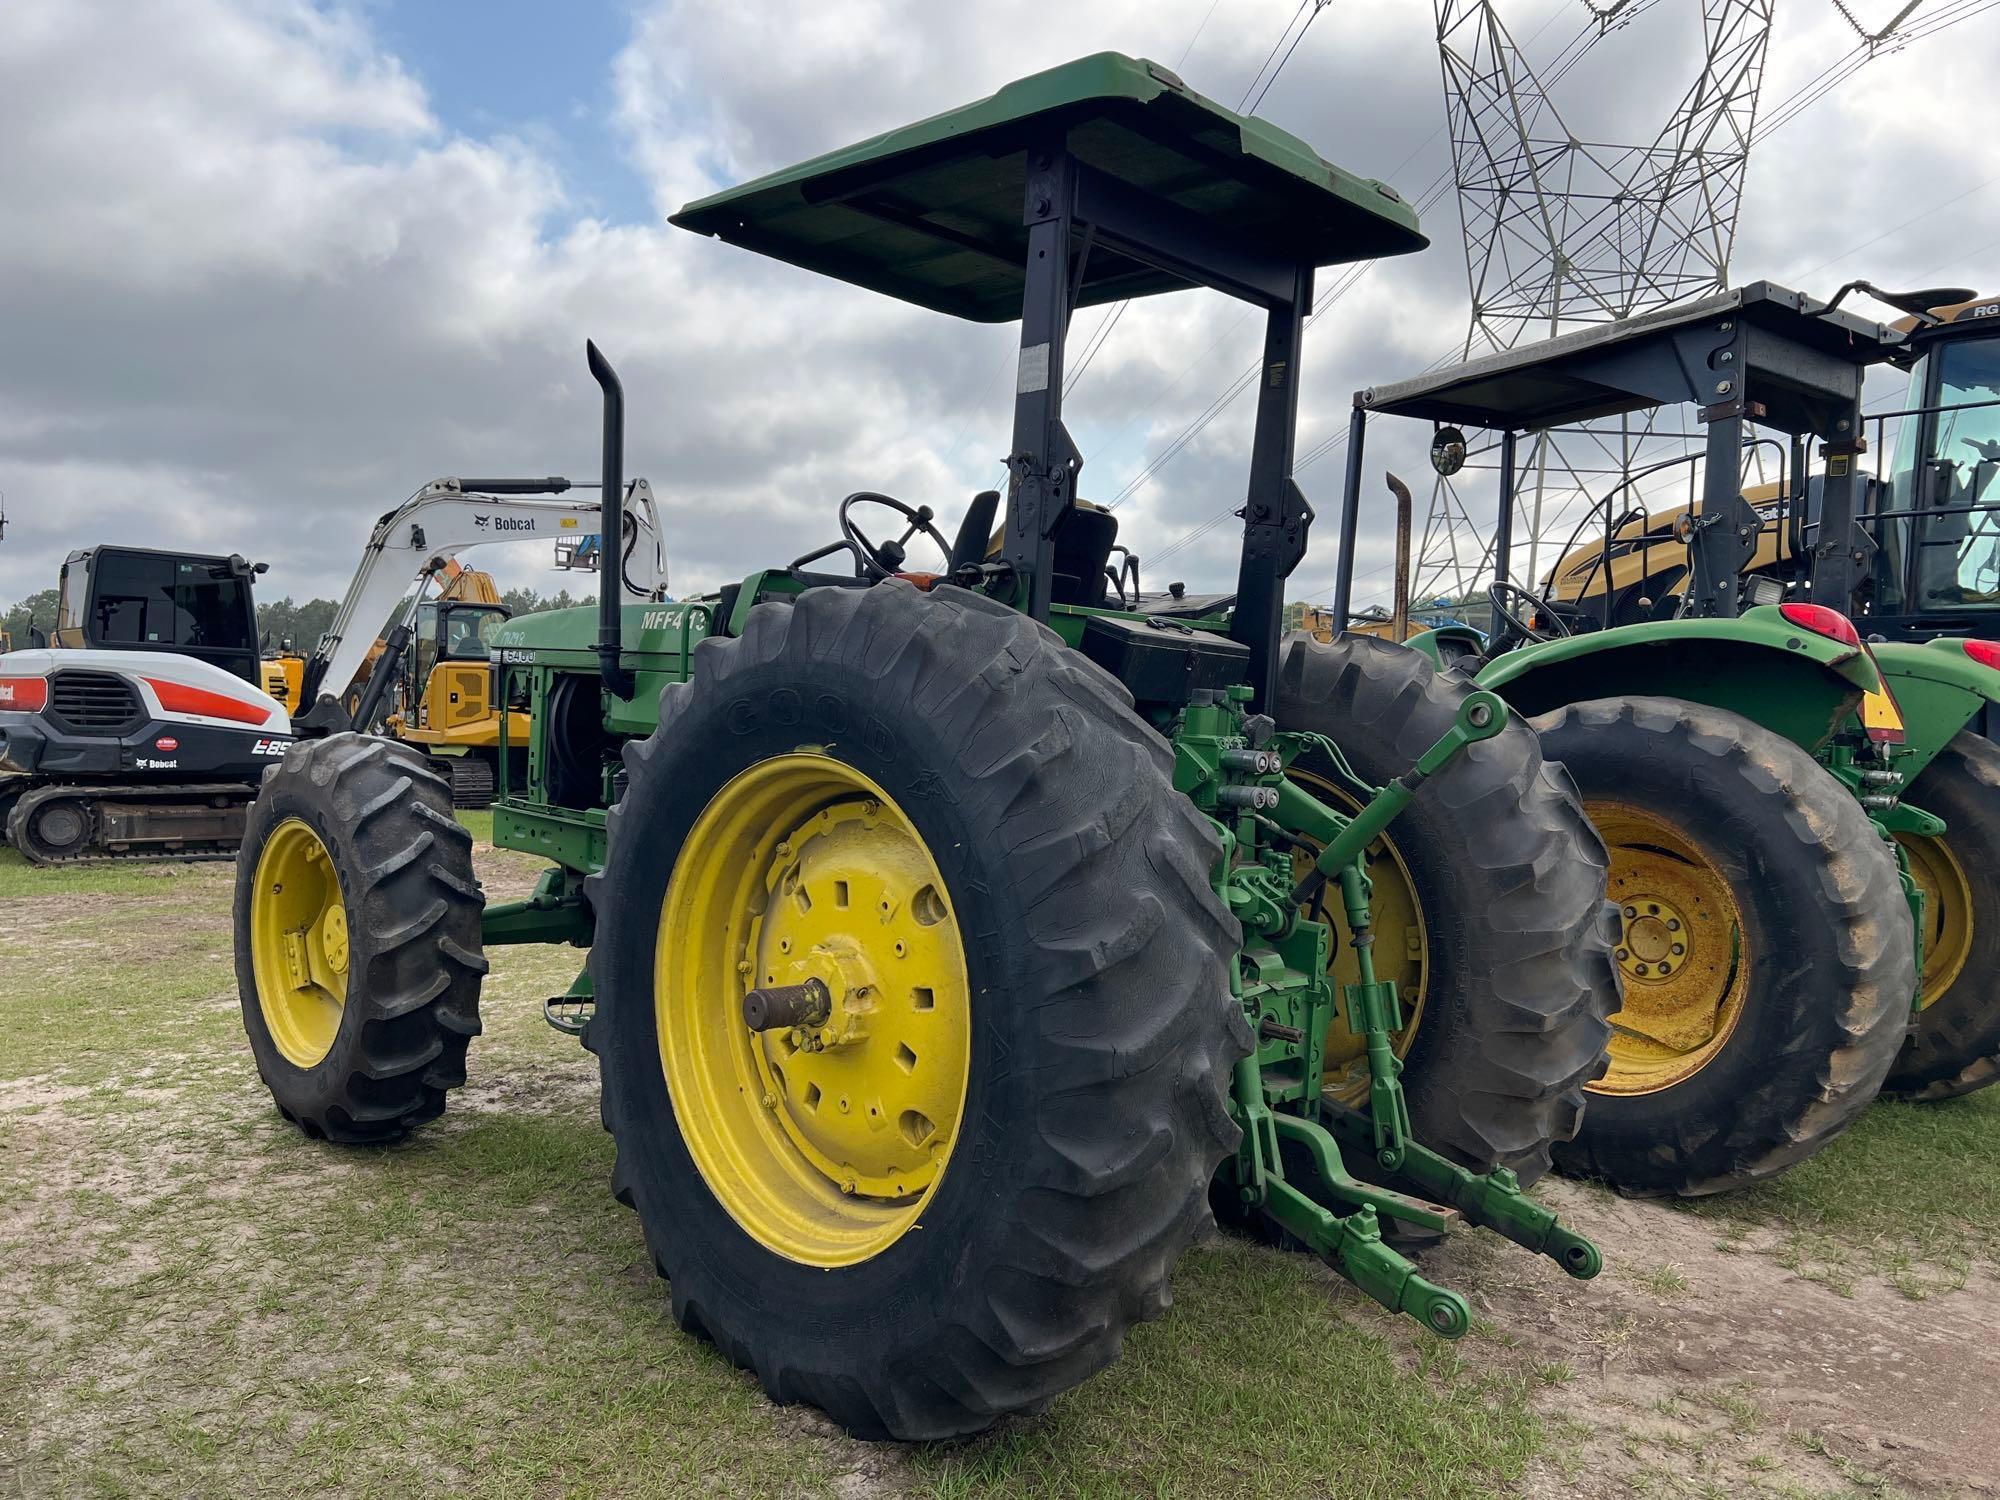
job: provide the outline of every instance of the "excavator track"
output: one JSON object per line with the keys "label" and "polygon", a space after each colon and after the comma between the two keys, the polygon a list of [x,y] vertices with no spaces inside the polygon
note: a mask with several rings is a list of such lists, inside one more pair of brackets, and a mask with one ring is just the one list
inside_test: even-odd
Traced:
{"label": "excavator track", "polygon": [[33,865],[62,867],[141,861],[191,862],[233,859],[240,844],[247,811],[256,794],[256,785],[240,782],[151,786],[43,785],[16,798],[6,823],[7,841]]}

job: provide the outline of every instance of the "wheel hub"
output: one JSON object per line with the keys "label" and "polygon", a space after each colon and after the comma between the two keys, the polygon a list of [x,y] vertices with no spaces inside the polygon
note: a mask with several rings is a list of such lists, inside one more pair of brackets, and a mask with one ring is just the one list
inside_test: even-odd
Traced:
{"label": "wheel hub", "polygon": [[1679,909],[1667,900],[1654,899],[1650,894],[1621,908],[1621,927],[1617,957],[1620,968],[1628,980],[1657,984],[1667,979],[1686,961],[1689,926]]}
{"label": "wheel hub", "polygon": [[251,896],[251,957],[259,1006],[272,1040],[287,1060],[302,1069],[317,1064],[333,1049],[345,1003],[351,954],[349,928],[337,873],[318,834],[300,818],[288,818],[272,829],[259,853]]}
{"label": "wheel hub", "polygon": [[684,842],[664,902],[655,966],[655,1014],[668,1095],[684,1141],[709,1190],[744,1230],[771,1251],[807,1264],[830,1267],[867,1260],[910,1230],[942,1182],[959,1129],[971,1070],[971,994],[961,936],[940,871],[914,824],[872,780],[828,754],[804,750],[752,764],[715,794]]}
{"label": "wheel hub", "polygon": [[1609,895],[1619,908],[1619,937],[1613,954],[1623,980],[1623,1007],[1613,1018],[1609,1069],[1603,1078],[1588,1086],[1592,1092],[1628,1094],[1655,1092],[1692,1075],[1720,1050],[1735,1026],[1748,986],[1748,965],[1742,949],[1742,923],[1728,882],[1676,823],[1650,810],[1593,801],[1585,807],[1605,840],[1610,858]]}
{"label": "wheel hub", "polygon": [[751,968],[759,983],[778,986],[820,980],[832,1001],[825,1022],[765,1035],[758,1059],[776,1119],[799,1149],[844,1192],[902,1200],[928,1187],[951,1143],[957,1048],[937,1025],[935,988],[918,984],[938,955],[934,930],[945,914],[925,893],[934,891],[930,861],[910,835],[883,822],[881,804],[870,799],[823,809],[779,846],[766,912],[753,929]]}
{"label": "wheel hub", "polygon": [[322,919],[320,927],[320,945],[326,965],[331,970],[344,973],[348,967],[349,955],[349,943],[347,921],[343,907],[337,905],[330,908]]}

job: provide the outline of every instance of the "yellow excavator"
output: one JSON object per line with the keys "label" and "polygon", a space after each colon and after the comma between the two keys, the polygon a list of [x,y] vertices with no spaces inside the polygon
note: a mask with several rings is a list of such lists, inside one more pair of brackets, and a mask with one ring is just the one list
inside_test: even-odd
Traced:
{"label": "yellow excavator", "polygon": [[[388,687],[381,733],[417,745],[437,756],[451,777],[456,805],[469,808],[488,807],[495,792],[502,716],[492,697],[488,648],[492,632],[510,616],[491,575],[449,558],[431,580],[437,591],[418,604],[410,649],[410,664]],[[262,657],[264,690],[296,713],[308,659],[289,641]],[[378,636],[344,695],[351,713],[388,646]],[[506,733],[511,743],[525,744],[530,726],[527,710],[516,707]]]}
{"label": "yellow excavator", "polygon": [[[454,559],[437,576],[440,592],[418,605],[409,669],[392,686],[383,733],[422,747],[445,764],[451,779],[455,805],[468,808],[489,806],[497,789],[503,709],[493,698],[494,675],[490,657],[492,636],[510,615],[488,573],[464,567]],[[508,707],[507,741],[517,747],[528,742],[530,721],[526,706]]]}

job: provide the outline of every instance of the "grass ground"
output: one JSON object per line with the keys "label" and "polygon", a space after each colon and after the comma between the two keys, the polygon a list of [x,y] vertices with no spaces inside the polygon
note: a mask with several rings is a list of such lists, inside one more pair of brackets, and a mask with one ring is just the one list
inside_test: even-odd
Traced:
{"label": "grass ground", "polygon": [[[0,1494],[942,1494],[1441,1496],[1516,1492],[1607,1493],[1887,1494],[1891,1482],[1867,1449],[1702,1369],[1658,1379],[1657,1340],[1680,1340],[1725,1278],[1748,1282],[1752,1302],[1780,1283],[1816,1318],[1889,1301],[1922,1316],[1981,1309],[2000,1248],[2000,1096],[1929,1109],[1878,1107],[1832,1151],[1776,1185],[1694,1211],[1618,1203],[1590,1189],[1559,1188],[1566,1211],[1606,1238],[1607,1276],[1587,1287],[1481,1236],[1467,1236],[1444,1261],[1481,1316],[1470,1338],[1447,1347],[1386,1316],[1311,1261],[1230,1240],[1199,1247],[1181,1266],[1171,1315],[1136,1331],[1118,1365],[1034,1418],[969,1443],[910,1449],[855,1445],[807,1410],[777,1409],[708,1347],[675,1331],[632,1218],[605,1191],[610,1151],[597,1123],[593,1061],[540,1023],[538,1000],[567,986],[577,954],[526,948],[496,955],[470,1082],[438,1125],[389,1150],[346,1151],[303,1140],[270,1108],[243,1043],[232,974],[229,865],[103,869],[50,876],[0,850]],[[482,848],[482,876],[502,895],[525,891],[534,863]]]}

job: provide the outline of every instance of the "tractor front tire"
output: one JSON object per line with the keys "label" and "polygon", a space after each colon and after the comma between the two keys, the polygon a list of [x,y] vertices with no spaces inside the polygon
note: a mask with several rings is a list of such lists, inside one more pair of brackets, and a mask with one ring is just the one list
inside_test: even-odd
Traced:
{"label": "tractor front tire", "polygon": [[[1615,922],[1605,901],[1606,855],[1561,767],[1545,761],[1534,731],[1519,721],[1464,752],[1425,784],[1370,853],[1375,895],[1377,973],[1399,981],[1399,998],[1415,1025],[1403,1037],[1403,1081],[1413,1132],[1420,1142],[1479,1172],[1508,1166],[1527,1184],[1547,1172],[1553,1145],[1572,1138],[1584,1107],[1584,1086],[1603,1070],[1608,1016],[1619,1004],[1610,951]],[[1329,644],[1298,634],[1284,642],[1273,715],[1283,730],[1317,732],[1336,743],[1359,778],[1378,786],[1407,771],[1450,727],[1471,685],[1411,648],[1348,633]],[[1322,753],[1314,749],[1294,762],[1293,776],[1330,804],[1352,812],[1361,797]],[[1357,1039],[1337,1027],[1354,1078],[1328,1077],[1329,1089],[1358,1106],[1366,1097],[1365,1057]]]}
{"label": "tractor front tire", "polygon": [[1946,819],[1947,831],[1940,839],[1900,838],[1926,899],[1926,939],[1922,980],[1922,1008],[1883,1089],[1905,1099],[1929,1102],[1958,1097],[2000,1081],[2000,746],[1971,730],[1958,734],[1905,793],[1907,803]]}
{"label": "tractor front tire", "polygon": [[[665,689],[657,731],[623,752],[630,786],[610,817],[606,866],[588,886],[597,924],[590,965],[598,1007],[585,1039],[601,1063],[603,1122],[616,1140],[615,1194],[635,1211],[679,1321],[754,1372],[773,1401],[813,1403],[858,1437],[930,1440],[977,1431],[1010,1412],[1032,1412],[1116,1358],[1127,1327],[1168,1307],[1170,1270],[1209,1219],[1205,1189],[1240,1135],[1226,1107],[1232,1069],[1252,1043],[1227,970],[1241,935],[1209,883],[1219,842],[1171,781],[1170,752],[1116,682],[1026,617],[965,591],[892,582],[865,589],[821,588],[753,610],[741,638],[701,643],[688,682]],[[752,984],[819,996],[811,1016],[788,1029],[750,1030],[744,992]]]}
{"label": "tractor front tire", "polygon": [[1913,933],[1894,855],[1855,797],[1798,745],[1732,712],[1678,699],[1635,696],[1571,704],[1536,719],[1545,753],[1567,765],[1611,853],[1611,894],[1622,916],[1617,959],[1625,982],[1624,1009],[1613,1019],[1612,1066],[1596,1084],[1577,1139],[1556,1152],[1558,1168],[1639,1195],[1703,1196],[1770,1178],[1814,1154],[1873,1100],[1904,1038],[1915,988]]}
{"label": "tractor front tire", "polygon": [[282,1114],[310,1136],[342,1143],[392,1142],[442,1113],[448,1091],[464,1084],[468,1042],[481,1031],[477,999],[486,964],[480,942],[481,892],[473,869],[470,834],[453,816],[449,784],[417,749],[376,737],[345,733],[297,744],[266,775],[249,817],[238,860],[234,907],[235,960],[245,1029],[260,1073]]}

